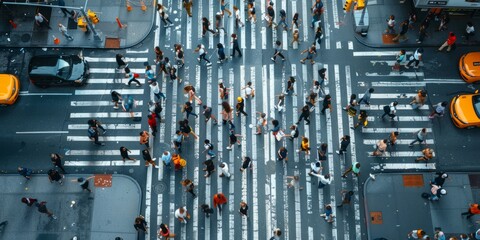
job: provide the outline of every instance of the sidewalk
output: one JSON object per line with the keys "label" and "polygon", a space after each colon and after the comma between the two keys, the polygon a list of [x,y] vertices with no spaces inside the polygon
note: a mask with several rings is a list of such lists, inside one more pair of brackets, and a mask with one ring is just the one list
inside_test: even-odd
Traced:
{"label": "sidewalk", "polygon": [[[43,174],[32,175],[32,180],[27,182],[21,175],[0,175],[0,206],[4,206],[0,212],[0,222],[8,219],[8,224],[3,232],[0,232],[0,239],[62,239],[69,240],[76,236],[80,239],[114,239],[119,236],[124,240],[137,240],[137,233],[133,226],[135,217],[139,215],[141,208],[141,189],[136,181],[126,175],[112,175],[111,187],[95,187],[94,179],[90,179],[90,188],[93,193],[83,192],[79,184],[70,181],[79,177],[87,177],[91,175],[79,175],[69,174],[65,175],[64,184],[60,185],[56,182],[50,183],[47,176]],[[22,197],[28,197],[47,202],[46,206],[59,219],[53,220],[46,215],[39,212],[35,206],[29,207],[20,201]]]}
{"label": "sidewalk", "polygon": [[468,234],[480,228],[476,221],[480,220],[480,216],[474,216],[468,220],[461,213],[467,211],[470,203],[478,203],[480,199],[480,174],[450,173],[444,184],[447,194],[441,197],[439,201],[432,202],[421,197],[422,192],[430,192],[430,181],[434,179],[434,173],[426,173],[404,174],[376,174],[376,181],[370,178],[365,182],[364,195],[366,220],[369,239],[384,238],[389,240],[406,239],[407,233],[415,229],[422,229],[433,239],[435,228],[441,228],[448,237],[454,236],[458,238],[461,233]]}
{"label": "sidewalk", "polygon": [[[361,43],[369,47],[378,48],[393,48],[410,47],[414,48],[421,47],[440,47],[446,40],[450,31],[454,32],[457,37],[456,46],[475,45],[480,45],[478,34],[470,38],[468,44],[463,37],[468,21],[473,22],[476,32],[480,31],[480,25],[478,25],[480,19],[476,18],[471,19],[470,15],[455,15],[449,14],[450,20],[447,30],[441,31],[437,31],[440,21],[432,20],[427,30],[427,36],[421,44],[417,43],[419,28],[427,15],[428,11],[422,11],[413,7],[412,0],[406,0],[403,4],[398,0],[392,1],[369,1],[367,6],[369,18],[369,27],[367,36],[362,36],[359,34],[354,34],[355,38]],[[414,29],[409,29],[406,35],[409,39],[396,42],[391,41],[397,34],[384,34],[387,27],[387,20],[391,14],[395,16],[395,30],[398,34],[401,29],[401,24],[404,20],[408,20],[410,12],[416,12],[417,20],[414,25]]]}
{"label": "sidewalk", "polygon": [[[146,11],[141,11],[140,0],[131,0],[132,11],[128,12],[126,6],[126,1],[89,1],[85,13],[89,9],[96,13],[99,19],[99,23],[94,26],[103,41],[95,41],[93,32],[86,33],[81,30],[74,21],[65,16],[59,8],[18,6],[10,5],[1,8],[0,13],[0,47],[17,47],[21,48],[25,47],[88,48],[127,48],[136,45],[145,39],[150,32],[153,26],[156,9],[153,5],[155,1],[151,0],[144,0],[147,7]],[[37,10],[49,20],[50,29],[46,28],[39,28],[35,23],[34,17]],[[86,0],[65,0],[66,6],[73,7],[79,7],[84,6]],[[68,28],[68,34],[73,37],[73,41],[70,41],[58,31],[58,22]],[[125,27],[121,29],[115,20],[117,16]],[[53,36],[57,37],[60,41],[60,45],[54,45]],[[17,28],[13,28],[9,21],[12,18]],[[52,1],[53,5],[57,5],[57,1]]]}

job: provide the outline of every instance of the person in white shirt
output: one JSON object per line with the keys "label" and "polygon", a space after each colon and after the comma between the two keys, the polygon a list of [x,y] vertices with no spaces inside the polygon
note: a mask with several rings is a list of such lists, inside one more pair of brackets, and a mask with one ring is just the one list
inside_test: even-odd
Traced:
{"label": "person in white shirt", "polygon": [[186,208],[187,207],[181,207],[177,209],[174,214],[177,219],[182,223],[188,224],[187,223],[187,218],[190,219],[190,217],[191,217]]}
{"label": "person in white shirt", "polygon": [[69,41],[73,41],[73,37],[71,37],[68,33],[68,31],[66,27],[60,23],[58,24],[59,30]]}
{"label": "person in white shirt", "polygon": [[322,188],[326,186],[327,185],[331,184],[331,183],[333,180],[332,176],[331,178],[330,175],[331,174],[327,174],[323,175],[311,172],[310,171],[309,175],[312,176],[318,177],[320,180],[318,186],[318,188]]}
{"label": "person in white shirt", "polygon": [[221,174],[218,176],[223,177],[231,178],[229,177],[231,177],[231,173],[229,172],[229,168],[227,163],[223,162],[218,166],[220,166]]}
{"label": "person in white shirt", "polygon": [[46,26],[47,27],[50,29],[52,28],[49,25],[49,21],[39,12],[38,11],[34,18],[35,20],[36,25],[40,27]]}
{"label": "person in white shirt", "polygon": [[470,37],[474,36],[475,32],[475,30],[472,22],[468,22],[467,25],[465,35],[466,40],[468,41]]}

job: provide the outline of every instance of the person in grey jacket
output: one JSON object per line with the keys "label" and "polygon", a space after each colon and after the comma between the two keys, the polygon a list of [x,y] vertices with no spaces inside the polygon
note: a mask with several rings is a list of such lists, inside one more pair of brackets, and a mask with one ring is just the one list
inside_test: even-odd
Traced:
{"label": "person in grey jacket", "polygon": [[362,98],[359,99],[358,104],[359,106],[363,101],[366,105],[370,105],[370,101],[371,95],[374,91],[374,89],[372,88],[368,88],[370,89],[367,89],[362,97]]}

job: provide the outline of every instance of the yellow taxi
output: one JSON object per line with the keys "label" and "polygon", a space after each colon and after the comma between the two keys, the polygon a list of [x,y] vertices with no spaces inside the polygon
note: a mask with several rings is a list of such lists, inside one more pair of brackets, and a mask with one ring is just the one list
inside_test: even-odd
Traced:
{"label": "yellow taxi", "polygon": [[20,86],[19,80],[16,76],[9,74],[0,74],[0,104],[3,105],[10,105],[14,103],[17,99],[19,94]]}
{"label": "yellow taxi", "polygon": [[450,104],[450,111],[452,120],[455,125],[459,128],[467,128],[480,127],[480,95],[477,89],[474,94],[463,94],[455,96],[452,100]]}
{"label": "yellow taxi", "polygon": [[460,58],[459,63],[459,71],[461,76],[467,83],[471,83],[475,82],[480,81],[480,52],[471,52],[466,54],[465,54]]}

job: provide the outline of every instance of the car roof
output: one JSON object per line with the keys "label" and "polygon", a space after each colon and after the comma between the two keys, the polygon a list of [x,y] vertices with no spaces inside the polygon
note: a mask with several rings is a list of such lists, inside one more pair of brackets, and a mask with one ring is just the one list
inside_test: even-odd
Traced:
{"label": "car roof", "polygon": [[69,61],[74,55],[38,55],[31,58],[29,65],[29,75],[43,75],[56,76],[57,74],[57,63],[60,58]]}

